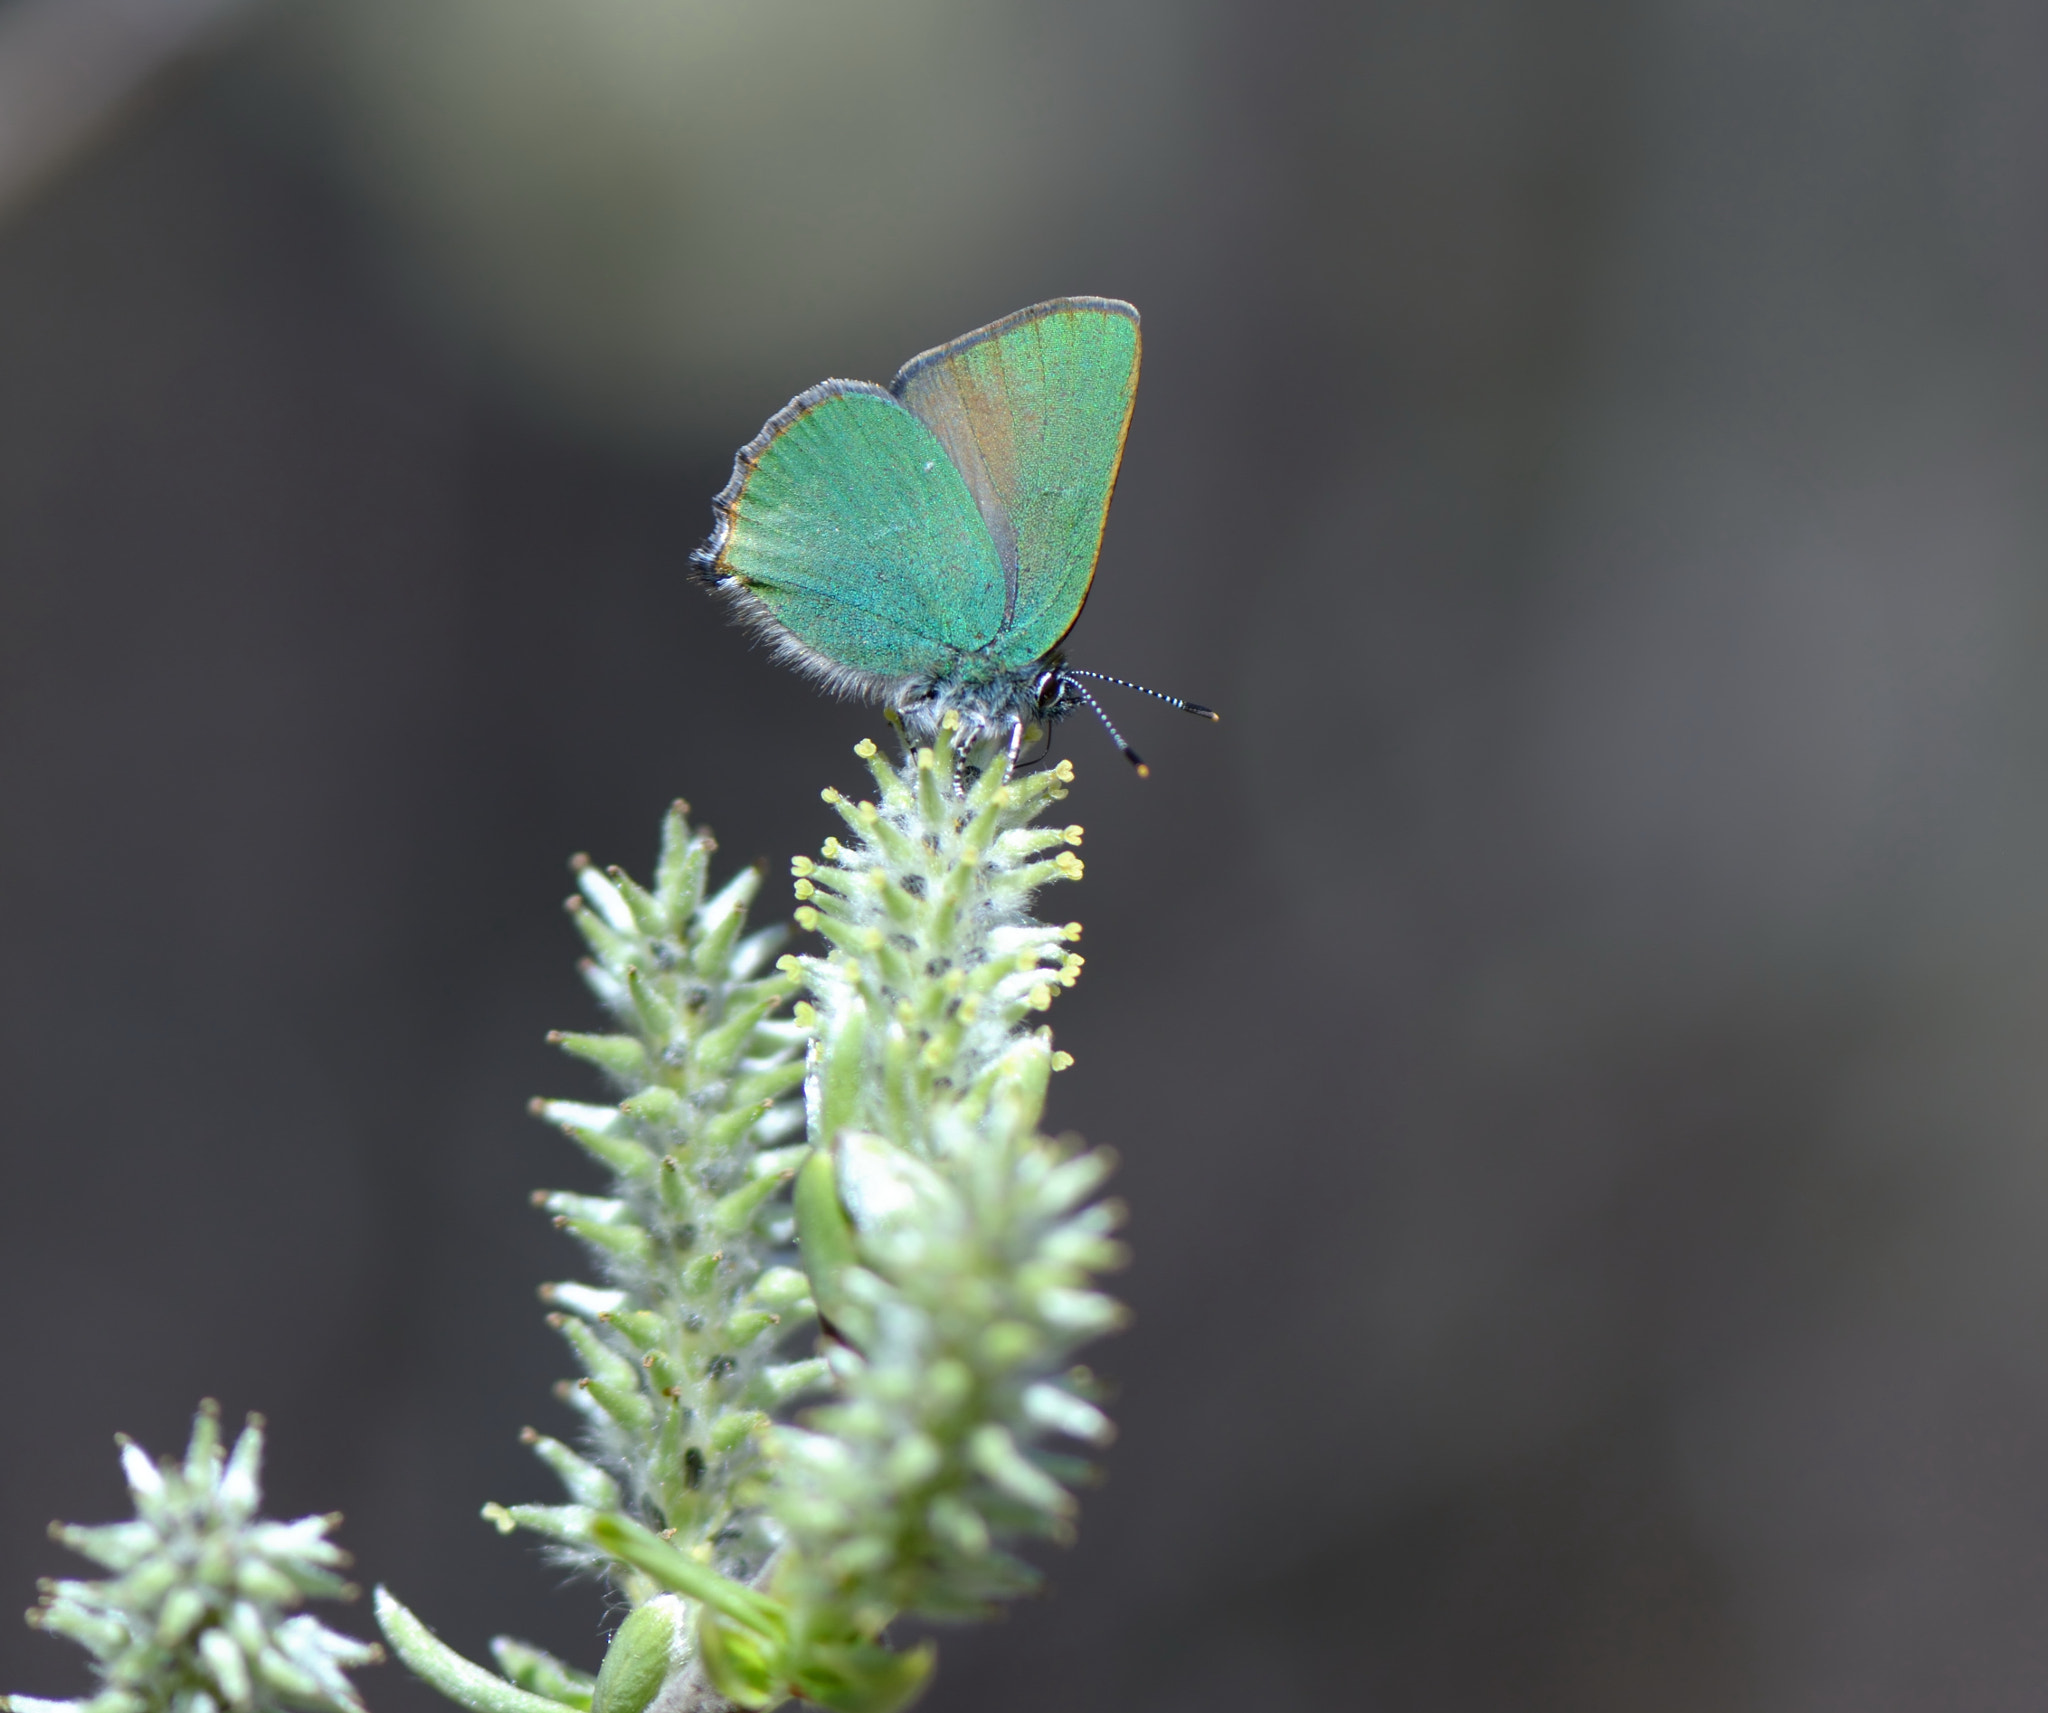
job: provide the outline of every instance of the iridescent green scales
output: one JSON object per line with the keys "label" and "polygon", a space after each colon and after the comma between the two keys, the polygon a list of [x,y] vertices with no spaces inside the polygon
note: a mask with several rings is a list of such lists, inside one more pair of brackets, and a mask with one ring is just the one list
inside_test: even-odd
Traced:
{"label": "iridescent green scales", "polygon": [[739,454],[732,479],[716,500],[718,527],[696,562],[783,657],[838,690],[885,701],[928,737],[948,710],[960,713],[968,740],[1037,717],[1056,717],[1076,700],[1057,653],[1087,598],[1134,401],[1141,350],[1137,311],[1114,299],[1066,298],[1028,308],[912,360],[888,387],[830,379],[792,399]]}

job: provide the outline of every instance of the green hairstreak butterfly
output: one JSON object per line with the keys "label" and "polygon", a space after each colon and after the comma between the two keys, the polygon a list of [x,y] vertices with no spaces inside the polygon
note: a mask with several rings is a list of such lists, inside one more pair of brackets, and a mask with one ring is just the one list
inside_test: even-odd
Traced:
{"label": "green hairstreak butterfly", "polygon": [[[1068,667],[1061,648],[1087,599],[1135,398],[1141,346],[1138,311],[1121,301],[1074,296],[1029,307],[912,359],[888,386],[829,379],[791,399],[738,454],[731,480],[715,499],[716,529],[693,562],[783,660],[836,691],[882,702],[898,712],[914,736],[929,737],[948,713],[957,714],[967,745],[1007,735],[1013,763],[1027,726],[1059,719],[1085,701],[1143,771],[1080,679],[1129,682]],[[1212,711],[1148,690],[1178,707],[1214,720]]]}

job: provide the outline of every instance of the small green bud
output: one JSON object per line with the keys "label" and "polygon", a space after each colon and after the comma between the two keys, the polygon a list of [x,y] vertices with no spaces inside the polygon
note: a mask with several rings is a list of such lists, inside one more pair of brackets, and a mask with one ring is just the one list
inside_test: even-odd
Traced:
{"label": "small green bud", "polygon": [[598,1672],[591,1702],[591,1713],[644,1713],[669,1675],[676,1650],[674,1640],[687,1611],[673,1595],[663,1595],[647,1602],[630,1613],[615,1635]]}
{"label": "small green bud", "polygon": [[653,1407],[639,1385],[624,1386],[593,1376],[588,1376],[577,1383],[615,1423],[630,1432],[646,1432],[654,1426]]}
{"label": "small green bud", "polygon": [[621,1035],[602,1035],[557,1031],[550,1031],[546,1040],[623,1082],[644,1082],[650,1079],[652,1069],[642,1043],[634,1037]]}
{"label": "small green bud", "polygon": [[654,1242],[647,1232],[634,1225],[599,1224],[558,1216],[556,1223],[589,1245],[625,1261],[646,1265],[654,1259]]}
{"label": "small green bud", "polygon": [[673,1154],[662,1157],[655,1179],[657,1192],[662,1208],[672,1219],[687,1218],[691,1201],[690,1192],[678,1159]]}
{"label": "small green bud", "polygon": [[830,1376],[829,1364],[822,1358],[814,1357],[768,1367],[762,1371],[761,1380],[771,1402],[780,1407],[825,1384]]}
{"label": "small green bud", "polygon": [[1114,1425],[1104,1413],[1094,1405],[1056,1386],[1045,1383],[1035,1383],[1025,1389],[1021,1399],[1027,1417],[1041,1427],[1096,1445],[1108,1444],[1115,1436]]}
{"label": "small green bud", "polygon": [[655,892],[663,913],[671,922],[688,917],[702,896],[703,879],[713,845],[708,835],[693,836],[687,820],[688,805],[679,799],[666,815],[655,875]]}
{"label": "small green bud", "polygon": [[968,1441],[968,1454],[975,1467],[1001,1489],[1022,1502],[1055,1517],[1066,1517],[1075,1508],[1072,1496],[1021,1453],[1008,1430],[993,1421],[977,1428]]}
{"label": "small green bud", "polygon": [[211,1628],[202,1632],[196,1642],[200,1659],[223,1699],[233,1708],[246,1709],[253,1699],[254,1686],[243,1649],[221,1629]]}
{"label": "small green bud", "polygon": [[621,1309],[602,1316],[603,1322],[619,1331],[634,1348],[643,1352],[661,1345],[668,1335],[668,1326],[662,1317],[649,1311]]}
{"label": "small green bud", "polygon": [[638,885],[621,868],[614,866],[606,869],[606,874],[630,913],[634,932],[651,939],[660,938],[668,930],[667,914],[656,898]]}
{"label": "small green bud", "polygon": [[779,1266],[766,1270],[756,1282],[750,1294],[751,1300],[761,1306],[781,1311],[791,1310],[809,1296],[809,1282],[804,1273],[795,1268]]}
{"label": "small green bud", "polygon": [[[159,1614],[155,1635],[159,1647],[175,1647],[186,1639],[209,1613],[212,1604],[205,1595],[190,1586],[173,1589],[164,1599]],[[288,1579],[284,1579],[290,1595],[289,1603],[296,1604],[296,1589],[291,1589]]]}
{"label": "small green bud", "polygon": [[[601,1164],[627,1179],[640,1178],[653,1169],[656,1157],[639,1142],[627,1136],[609,1134],[604,1127],[617,1117],[617,1109],[591,1108],[572,1103],[535,1100],[529,1107],[534,1115],[555,1123],[575,1142]],[[580,1113],[596,1113],[596,1122],[567,1120],[560,1116],[565,1110]]]}
{"label": "small green bud", "polygon": [[760,1207],[780,1190],[786,1180],[777,1175],[764,1175],[754,1179],[719,1200],[712,1210],[712,1225],[722,1233],[736,1234],[748,1228]]}
{"label": "small green bud", "polygon": [[1015,1368],[1030,1360],[1042,1350],[1045,1341],[1033,1327],[1019,1321],[1006,1319],[991,1324],[982,1332],[979,1342],[984,1358],[995,1368]]}
{"label": "small green bud", "polygon": [[731,1411],[721,1416],[711,1429],[710,1442],[713,1450],[721,1454],[730,1452],[752,1435],[765,1431],[770,1425],[768,1417],[756,1411]]}
{"label": "small green bud", "polygon": [[557,1476],[571,1500],[579,1504],[601,1509],[615,1507],[619,1501],[618,1485],[609,1474],[583,1458],[562,1442],[528,1428],[522,1431],[521,1438]]}
{"label": "small green bud", "polygon": [[598,1319],[625,1306],[628,1300],[626,1293],[616,1290],[602,1290],[572,1282],[553,1282],[541,1286],[538,1293],[542,1301],[568,1310],[587,1319]]}
{"label": "small green bud", "polygon": [[979,1512],[952,1493],[942,1493],[933,1498],[926,1515],[934,1534],[957,1550],[971,1557],[979,1557],[987,1553],[991,1544],[989,1529]]}
{"label": "small green bud", "polygon": [[733,1105],[703,1126],[700,1135],[700,1151],[707,1157],[723,1155],[739,1144],[769,1110],[771,1102],[765,1101]]}
{"label": "small green bud", "polygon": [[780,1316],[771,1312],[756,1310],[744,1310],[734,1314],[728,1321],[726,1328],[726,1341],[730,1349],[741,1349],[772,1327],[780,1323]]}
{"label": "small green bud", "polygon": [[659,1128],[673,1127],[683,1122],[687,1110],[682,1096],[673,1090],[659,1085],[650,1085],[639,1090],[628,1100],[621,1102],[619,1110],[644,1123]]}
{"label": "small green bud", "polygon": [[935,1441],[927,1434],[911,1433],[898,1441],[889,1453],[885,1466],[887,1477],[893,1487],[903,1489],[923,1485],[943,1467],[943,1453]]}
{"label": "small green bud", "polygon": [[637,966],[629,966],[625,977],[626,989],[644,1033],[658,1043],[666,1043],[677,1031],[680,1021],[678,1013],[665,997],[648,981]]}

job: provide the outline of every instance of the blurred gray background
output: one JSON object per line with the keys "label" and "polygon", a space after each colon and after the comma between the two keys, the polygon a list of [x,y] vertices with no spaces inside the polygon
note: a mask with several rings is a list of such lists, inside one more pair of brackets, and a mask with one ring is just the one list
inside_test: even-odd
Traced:
{"label": "blurred gray background", "polygon": [[[1089,976],[1053,1019],[1077,1060],[1052,1117],[1123,1154],[1136,1325],[1103,1351],[1125,1432],[1049,1598],[945,1642],[932,1711],[2036,1709],[2048,1703],[2048,214],[2048,11],[2020,0],[1007,0],[0,0],[0,1376],[0,1599],[70,1566],[41,1526],[120,1511],[112,1431],[171,1448],[203,1393],[272,1419],[274,1510],[344,1509],[357,1558],[468,1651],[508,1629],[595,1664],[606,1613],[476,1518],[479,1504],[548,1494],[515,1430],[565,1425],[534,1285],[577,1266],[525,1192],[582,1178],[524,1098],[592,1089],[540,1037],[591,1018],[557,902],[573,850],[646,870],[662,805],[685,793],[738,861],[815,849],[872,713],[827,702],[755,654],[684,575],[735,447],[795,390],[828,373],[884,379],[911,353],[1047,295],[1118,294],[1145,313],[1146,375],[1099,578],[1072,655],[1224,708],[1219,729],[1117,703],[1155,775],[1140,785],[1091,728],[1067,727],[1090,874],[1055,905],[1088,921]],[[0,1688],[72,1693],[73,1652],[0,1621]],[[365,1682],[383,1713],[437,1705],[392,1666]]]}

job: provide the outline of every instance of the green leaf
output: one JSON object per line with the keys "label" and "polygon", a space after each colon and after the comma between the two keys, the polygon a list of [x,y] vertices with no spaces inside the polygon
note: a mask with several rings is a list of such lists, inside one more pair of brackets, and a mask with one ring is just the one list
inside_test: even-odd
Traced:
{"label": "green leaf", "polygon": [[374,1610],[380,1628],[401,1660],[426,1683],[473,1713],[560,1713],[560,1703],[520,1688],[463,1657],[443,1643],[381,1584],[374,1592]]}
{"label": "green leaf", "polygon": [[771,1649],[752,1631],[725,1623],[708,1607],[699,1612],[696,1629],[699,1653],[707,1676],[719,1693],[740,1707],[755,1711],[772,1708],[789,1699],[788,1691],[780,1685]]}
{"label": "green leaf", "polygon": [[821,1645],[806,1650],[790,1675],[795,1688],[804,1698],[841,1713],[895,1713],[915,1699],[928,1683],[937,1658],[934,1644],[927,1641],[904,1653],[865,1643]]}
{"label": "green leaf", "polygon": [[779,1641],[787,1632],[787,1619],[778,1602],[718,1573],[707,1564],[685,1554],[640,1525],[615,1512],[598,1516],[591,1525],[589,1538],[600,1549],[643,1572],[662,1586],[697,1601],[768,1639]]}
{"label": "green leaf", "polygon": [[796,1175],[794,1205],[799,1243],[814,1299],[822,1316],[858,1345],[862,1342],[866,1319],[864,1308],[849,1296],[844,1286],[847,1273],[860,1263],[855,1233],[839,1200],[835,1165],[828,1148],[814,1149]]}
{"label": "green leaf", "polygon": [[583,1713],[590,1707],[595,1681],[593,1677],[570,1666],[546,1651],[508,1636],[493,1637],[490,1647],[502,1673],[519,1687]]}

